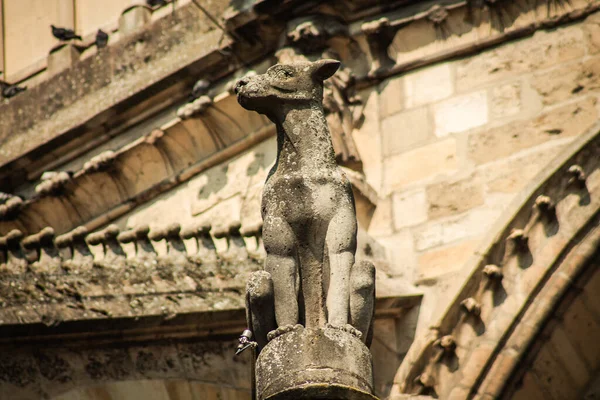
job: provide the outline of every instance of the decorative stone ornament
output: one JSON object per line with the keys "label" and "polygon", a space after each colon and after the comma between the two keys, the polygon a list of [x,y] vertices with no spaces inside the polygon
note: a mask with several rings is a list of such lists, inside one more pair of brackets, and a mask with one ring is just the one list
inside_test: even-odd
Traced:
{"label": "decorative stone ornament", "polygon": [[251,275],[247,287],[248,324],[257,344],[256,387],[258,399],[373,399],[372,358],[367,347],[370,343],[374,305],[375,268],[370,262],[355,262],[357,221],[351,185],[336,163],[331,139],[323,108],[323,82],[338,70],[340,63],[334,60],[274,65],[264,74],[240,79],[235,88],[240,105],[265,115],[277,126],[278,151],[277,160],[266,181],[262,199],[263,239],[266,252],[265,269]]}

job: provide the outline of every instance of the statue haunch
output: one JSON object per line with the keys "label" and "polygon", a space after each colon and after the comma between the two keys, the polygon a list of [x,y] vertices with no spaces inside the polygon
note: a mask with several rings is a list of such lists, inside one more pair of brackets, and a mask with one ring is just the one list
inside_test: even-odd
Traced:
{"label": "statue haunch", "polygon": [[298,323],[310,329],[331,326],[356,334],[368,342],[373,311],[375,270],[371,263],[354,261],[357,225],[351,184],[337,166],[329,131],[322,107],[323,81],[335,73],[341,63],[334,60],[321,60],[316,62],[272,66],[266,73],[239,80],[235,89],[240,104],[245,108],[265,115],[276,124],[278,145],[277,161],[267,177],[262,197],[263,239],[266,252],[265,271],[254,272],[248,283],[246,296],[249,323],[260,349],[270,339],[293,329]]}

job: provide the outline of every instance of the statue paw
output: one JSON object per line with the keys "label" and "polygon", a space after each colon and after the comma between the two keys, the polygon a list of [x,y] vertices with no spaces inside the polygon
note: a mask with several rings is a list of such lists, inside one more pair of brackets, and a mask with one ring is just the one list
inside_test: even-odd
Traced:
{"label": "statue paw", "polygon": [[298,329],[302,327],[302,325],[298,324],[294,325],[290,324],[289,325],[285,325],[281,326],[274,330],[270,331],[267,335],[267,340],[270,341],[274,339],[279,336],[292,331]]}
{"label": "statue paw", "polygon": [[338,329],[351,334],[355,336],[359,339],[363,338],[362,337],[362,333],[351,325],[350,324],[338,325],[333,325],[328,323],[327,325],[326,323],[326,328]]}

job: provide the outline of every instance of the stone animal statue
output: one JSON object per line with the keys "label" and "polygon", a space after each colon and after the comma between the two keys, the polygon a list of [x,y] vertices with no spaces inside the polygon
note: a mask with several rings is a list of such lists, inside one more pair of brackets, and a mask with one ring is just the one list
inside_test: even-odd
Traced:
{"label": "stone animal statue", "polygon": [[235,87],[239,102],[244,108],[264,114],[277,126],[278,158],[266,181],[262,197],[263,241],[267,255],[264,270],[254,273],[248,282],[246,295],[249,324],[260,349],[271,339],[296,328],[299,324],[309,328],[334,327],[353,333],[369,343],[374,303],[375,268],[370,262],[355,262],[357,222],[351,185],[336,163],[331,139],[323,108],[323,81],[335,73],[341,63],[334,60],[274,65],[264,74],[241,79]]}

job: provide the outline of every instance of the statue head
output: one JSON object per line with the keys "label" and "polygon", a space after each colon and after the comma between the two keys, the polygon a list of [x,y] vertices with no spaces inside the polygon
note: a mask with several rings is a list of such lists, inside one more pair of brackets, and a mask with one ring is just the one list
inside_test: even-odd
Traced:
{"label": "statue head", "polygon": [[249,110],[253,110],[266,115],[272,119],[291,106],[300,106],[311,103],[321,103],[323,95],[323,81],[333,75],[340,66],[340,61],[326,59],[313,62],[308,62],[289,64],[278,64],[270,67],[265,74],[244,78],[237,82],[235,89],[240,105]]}

